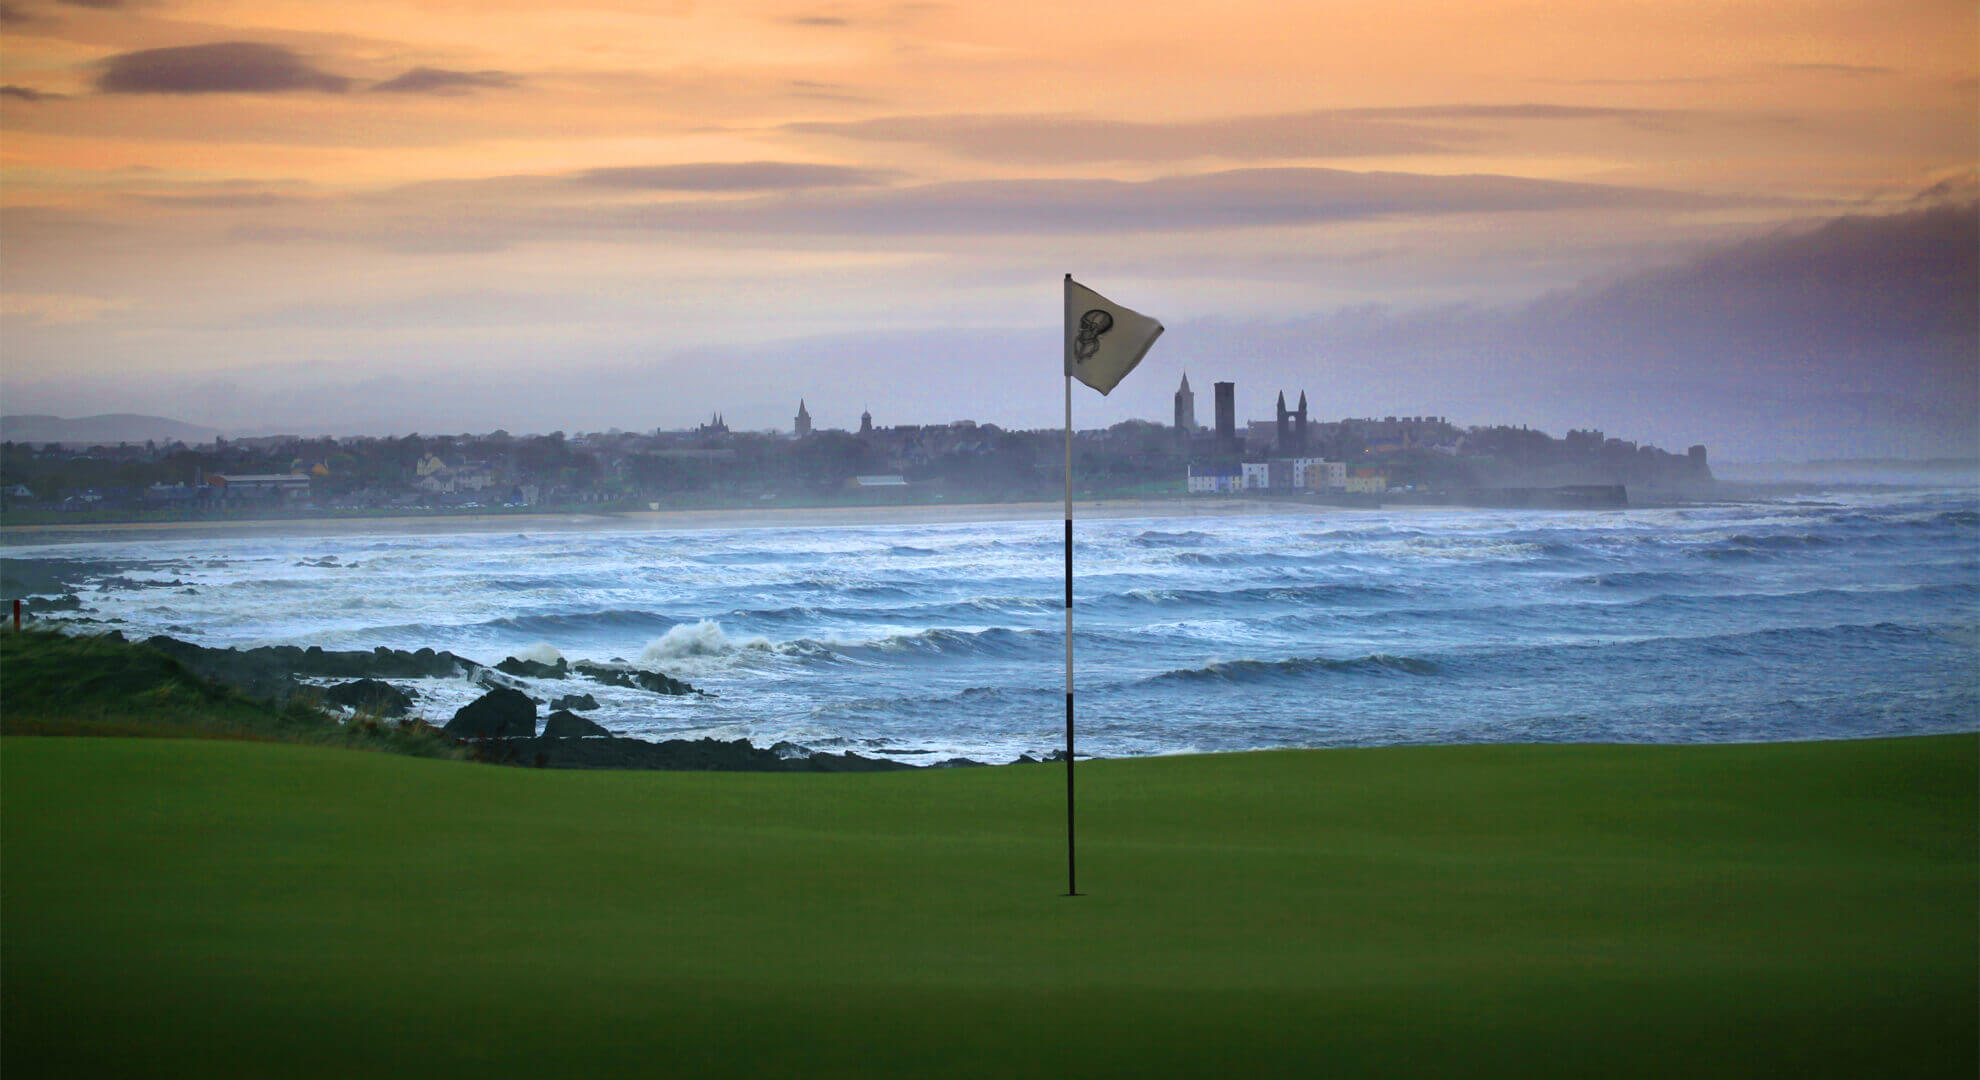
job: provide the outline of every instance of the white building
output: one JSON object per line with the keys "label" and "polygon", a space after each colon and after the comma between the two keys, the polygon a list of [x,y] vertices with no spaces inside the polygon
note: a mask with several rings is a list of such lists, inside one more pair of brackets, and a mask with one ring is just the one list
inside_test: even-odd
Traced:
{"label": "white building", "polygon": [[1333,462],[1312,458],[1303,458],[1294,460],[1295,486],[1304,489],[1343,489],[1346,485],[1346,462]]}
{"label": "white building", "polygon": [[1187,490],[1191,493],[1235,493],[1242,488],[1242,474],[1228,467],[1206,466],[1201,470],[1192,464],[1187,470]]}
{"label": "white building", "polygon": [[255,497],[303,498],[310,494],[310,477],[305,474],[208,474],[208,483],[220,489],[223,497],[234,498]]}
{"label": "white building", "polygon": [[1244,490],[1264,490],[1269,488],[1269,464],[1265,462],[1244,462],[1242,466],[1242,486]]}

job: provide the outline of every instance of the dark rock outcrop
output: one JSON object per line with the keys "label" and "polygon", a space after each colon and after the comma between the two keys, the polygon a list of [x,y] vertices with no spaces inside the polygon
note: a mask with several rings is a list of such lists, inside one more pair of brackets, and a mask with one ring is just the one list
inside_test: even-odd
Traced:
{"label": "dark rock outcrop", "polygon": [[322,697],[326,704],[341,706],[386,717],[403,717],[412,707],[413,695],[407,691],[380,680],[363,679],[334,686],[324,691]]}
{"label": "dark rock outcrop", "polygon": [[254,695],[282,700],[299,689],[293,677],[299,675],[352,679],[453,677],[479,669],[481,665],[451,653],[424,648],[413,652],[380,647],[370,651],[334,651],[318,647],[266,646],[250,649],[208,648],[160,634],[147,639],[145,644],[171,656],[203,676],[234,685]]}
{"label": "dark rock outcrop", "polygon": [[529,697],[512,689],[498,687],[458,710],[442,730],[447,734],[460,739],[533,739],[536,732],[536,704]]}
{"label": "dark rock outcrop", "polygon": [[190,584],[176,578],[166,581],[156,581],[130,578],[127,576],[120,575],[99,580],[98,587],[105,591],[133,591],[150,588],[184,587]]}
{"label": "dark rock outcrop", "polygon": [[594,710],[600,708],[599,704],[591,694],[568,694],[555,698],[550,703],[550,707],[554,710]]}
{"label": "dark rock outcrop", "polygon": [[[148,638],[146,644],[176,659],[200,675],[237,686],[253,695],[282,701],[303,688],[312,695],[320,692],[314,687],[300,687],[296,675],[351,679],[379,679],[469,676],[478,686],[522,691],[518,677],[567,678],[574,672],[602,683],[674,696],[705,693],[682,680],[627,665],[610,665],[589,661],[551,665],[511,657],[492,668],[449,652],[424,648],[414,651],[387,649],[336,651],[318,647],[266,646],[249,649],[210,648],[163,635]],[[579,695],[576,701],[560,700],[562,708],[598,708],[589,695]]]}
{"label": "dark rock outcrop", "polygon": [[548,714],[541,738],[548,740],[612,735],[610,731],[597,723],[568,711],[561,709]]}
{"label": "dark rock outcrop", "polygon": [[801,756],[783,756],[772,750],[757,748],[746,740],[721,741],[710,738],[654,742],[616,737],[511,739],[491,740],[477,745],[477,757],[484,762],[525,766],[588,769],[643,769],[697,771],[842,772],[893,771],[913,768],[900,762],[848,754],[813,753]]}
{"label": "dark rock outcrop", "polygon": [[696,688],[683,681],[672,678],[664,674],[631,667],[614,667],[582,660],[570,666],[570,669],[605,684],[646,690],[667,695],[682,695],[700,693]]}
{"label": "dark rock outcrop", "polygon": [[533,678],[565,678],[568,673],[568,665],[561,657],[555,665],[519,658],[511,656],[495,665],[495,669],[510,675]]}

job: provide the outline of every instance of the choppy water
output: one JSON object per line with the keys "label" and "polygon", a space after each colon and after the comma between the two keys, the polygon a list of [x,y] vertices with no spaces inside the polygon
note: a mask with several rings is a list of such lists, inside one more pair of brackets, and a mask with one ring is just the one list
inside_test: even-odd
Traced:
{"label": "choppy water", "polygon": [[[1980,729],[1980,493],[1855,493],[1694,509],[1587,512],[1440,510],[1094,521],[1078,524],[1075,636],[1081,751],[1104,756],[1285,746],[1482,741],[1697,742],[1828,738]],[[492,663],[508,655],[631,660],[687,679],[719,697],[671,699],[584,682],[537,684],[540,695],[592,692],[607,728],[642,737],[705,735],[820,748],[1004,760],[1057,747],[1063,727],[1061,524],[1031,521],[974,524],[123,541],[10,549],[10,557],[109,560],[131,580],[179,584],[86,590],[83,601],[136,637],[160,631],[210,645],[433,646]],[[479,692],[464,681],[424,680],[422,711],[439,720]]]}

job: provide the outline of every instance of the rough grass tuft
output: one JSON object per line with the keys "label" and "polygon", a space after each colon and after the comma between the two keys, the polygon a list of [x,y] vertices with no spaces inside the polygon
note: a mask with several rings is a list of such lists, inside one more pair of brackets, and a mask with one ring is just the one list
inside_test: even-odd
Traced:
{"label": "rough grass tuft", "polygon": [[427,756],[459,757],[458,748],[435,728],[418,720],[399,723],[364,716],[344,724],[308,696],[296,695],[279,704],[245,694],[237,688],[197,675],[171,656],[113,634],[83,635],[33,629],[0,634],[0,733],[12,735],[154,737],[304,742]]}

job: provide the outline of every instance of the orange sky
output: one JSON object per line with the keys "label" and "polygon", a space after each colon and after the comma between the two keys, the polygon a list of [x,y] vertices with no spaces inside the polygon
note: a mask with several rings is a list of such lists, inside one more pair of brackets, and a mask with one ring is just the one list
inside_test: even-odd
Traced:
{"label": "orange sky", "polygon": [[957,4],[214,0],[4,0],[0,24],[0,314],[6,332],[5,407],[76,411],[110,404],[105,381],[131,373],[191,385],[253,371],[258,403],[334,369],[360,375],[524,363],[490,354],[491,339],[598,364],[695,348],[946,325],[1023,326],[1051,318],[1050,285],[1070,266],[1168,318],[1299,317],[1353,305],[1505,304],[1793,221],[1902,205],[1937,183],[1970,191],[1980,142],[1976,5],[1964,2],[1213,3]]}

